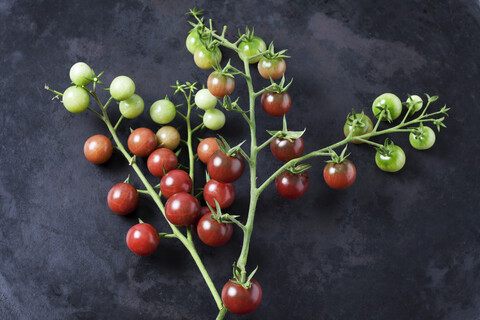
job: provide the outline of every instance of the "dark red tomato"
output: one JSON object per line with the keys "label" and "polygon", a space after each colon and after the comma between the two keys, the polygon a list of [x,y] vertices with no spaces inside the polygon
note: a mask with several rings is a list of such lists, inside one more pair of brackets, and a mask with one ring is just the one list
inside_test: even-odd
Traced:
{"label": "dark red tomato", "polygon": [[165,207],[165,211],[167,219],[173,224],[177,226],[187,226],[195,223],[199,220],[200,216],[200,205],[198,201],[195,197],[188,193],[184,192],[180,192],[173,195],[167,200]]}
{"label": "dark red tomato", "polygon": [[299,174],[294,174],[288,171],[285,171],[276,178],[275,183],[277,191],[281,196],[287,199],[296,199],[300,197],[305,194],[308,188],[309,184],[308,176],[307,171]]}
{"label": "dark red tomato", "polygon": [[197,233],[201,241],[206,244],[213,247],[217,247],[222,245],[226,243],[231,238],[233,231],[233,226],[229,223],[220,223],[214,220],[211,216],[211,214],[206,214],[200,218],[197,227]]}
{"label": "dark red tomato", "polygon": [[[207,214],[211,214],[212,213],[209,207],[207,206],[202,206],[200,210],[200,217],[202,217]],[[193,233],[198,235],[197,230],[197,228],[198,222],[191,225],[191,229]],[[216,212],[215,209],[214,211]]]}
{"label": "dark red tomato", "polygon": [[270,147],[271,151],[275,157],[281,161],[286,162],[301,156],[304,150],[304,142],[302,136],[301,138],[296,139],[291,142],[286,139],[276,138],[270,143]]}
{"label": "dark red tomato", "polygon": [[212,179],[204,186],[203,195],[205,200],[212,208],[216,208],[215,198],[219,204],[221,209],[227,208],[234,202],[235,198],[235,189],[232,183],[222,183]]}
{"label": "dark red tomato", "polygon": [[262,290],[260,285],[256,280],[252,279],[251,282],[251,286],[248,290],[242,287],[241,285],[233,283],[229,281],[225,284],[222,290],[222,301],[229,312],[240,315],[250,313],[257,309],[261,302],[262,298]]}
{"label": "dark red tomato", "polygon": [[159,235],[155,228],[149,224],[145,223],[140,223],[131,227],[128,232],[126,238],[127,245],[130,250],[136,254],[140,256],[148,256],[154,253],[158,246],[160,241]]}
{"label": "dark red tomato", "polygon": [[84,154],[88,161],[96,164],[100,164],[104,163],[109,160],[113,152],[113,146],[110,140],[106,136],[102,135],[94,135],[87,140],[84,145]]}
{"label": "dark red tomato", "polygon": [[280,117],[286,114],[289,110],[291,106],[291,98],[288,92],[278,93],[266,91],[262,93],[261,100],[261,104],[264,111],[270,115],[276,117]]}
{"label": "dark red tomato", "polygon": [[197,153],[199,158],[203,163],[207,164],[210,157],[214,152],[220,149],[216,139],[211,137],[202,140],[199,144],[197,148]]}
{"label": "dark red tomato", "polygon": [[107,201],[109,206],[112,211],[120,215],[125,215],[130,213],[135,210],[138,204],[139,199],[137,190],[131,185],[127,183],[119,183],[111,188],[108,194]]}
{"label": "dark red tomato", "polygon": [[150,172],[155,176],[160,178],[164,176],[164,168],[166,173],[176,168],[178,164],[178,160],[174,152],[169,149],[165,148],[160,148],[151,153],[147,161],[147,166]]}
{"label": "dark red tomato", "polygon": [[154,132],[149,129],[145,128],[138,128],[131,133],[128,139],[128,147],[131,152],[135,155],[139,157],[145,157],[151,154],[155,149],[157,145],[157,139]]}
{"label": "dark red tomato", "polygon": [[261,76],[266,79],[270,79],[270,76],[274,80],[282,78],[286,70],[286,64],[284,59],[280,58],[270,59],[264,57],[259,60],[258,66],[258,70]]}
{"label": "dark red tomato", "polygon": [[211,178],[220,182],[225,183],[231,183],[238,179],[242,174],[245,166],[244,159],[238,152],[236,156],[229,156],[224,153],[220,150],[215,151],[209,159],[207,166],[208,173],[210,174]]}
{"label": "dark red tomato", "polygon": [[185,192],[189,193],[192,189],[192,181],[189,175],[185,171],[176,169],[168,172],[165,174],[160,183],[160,190],[163,196],[168,199],[174,194],[181,192]]}
{"label": "dark red tomato", "polygon": [[329,186],[335,189],[344,189],[352,185],[356,178],[356,169],[354,165],[350,160],[346,159],[341,163],[327,163],[324,169],[323,173],[325,181]]}
{"label": "dark red tomato", "polygon": [[226,76],[221,74],[214,70],[209,76],[207,82],[207,87],[211,94],[218,98],[222,98],[226,95],[230,95],[233,91],[235,87],[235,81],[233,77]]}

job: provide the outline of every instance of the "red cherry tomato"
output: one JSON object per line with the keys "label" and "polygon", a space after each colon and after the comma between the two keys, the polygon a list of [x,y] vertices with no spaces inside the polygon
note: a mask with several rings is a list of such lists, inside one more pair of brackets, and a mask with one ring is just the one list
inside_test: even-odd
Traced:
{"label": "red cherry tomato", "polygon": [[131,227],[128,232],[126,236],[126,240],[128,248],[137,255],[142,256],[148,256],[154,253],[158,246],[160,241],[159,235],[155,228],[149,224],[145,223],[140,223]]}
{"label": "red cherry tomato", "polygon": [[201,217],[198,223],[197,228],[197,233],[201,241],[206,244],[213,247],[217,247],[222,245],[226,243],[231,238],[233,231],[233,226],[229,223],[220,223],[212,218],[210,214],[206,214]]}
{"label": "red cherry tomato", "polygon": [[192,181],[189,175],[185,171],[176,169],[166,173],[162,179],[160,183],[160,190],[163,196],[168,199],[174,194],[181,192],[185,192],[189,193],[192,188]]}
{"label": "red cherry tomato", "polygon": [[291,106],[291,98],[288,92],[277,93],[268,91],[262,92],[261,100],[261,104],[264,111],[268,114],[275,117],[280,117],[286,114],[289,110]]}
{"label": "red cherry tomato", "polygon": [[274,156],[281,161],[286,162],[301,156],[304,150],[304,142],[302,136],[301,138],[296,139],[291,142],[286,139],[276,138],[270,143],[270,148]]}
{"label": "red cherry tomato", "polygon": [[327,163],[324,169],[323,173],[325,181],[329,186],[335,189],[344,189],[352,185],[356,178],[356,169],[354,165],[350,160],[346,159],[341,163]]}
{"label": "red cherry tomato", "polygon": [[[209,207],[207,206],[202,206],[200,210],[200,217],[202,217],[207,214],[211,214],[212,213]],[[198,222],[195,223],[191,225],[191,229],[193,233],[198,235],[197,230],[197,228]],[[214,211],[216,212],[215,209]]]}
{"label": "red cherry tomato", "polygon": [[157,145],[157,139],[154,132],[149,129],[145,128],[138,128],[131,133],[128,139],[128,147],[131,152],[135,155],[139,157],[145,157],[152,153],[155,149]]}
{"label": "red cherry tomato", "polygon": [[211,137],[202,140],[199,144],[197,148],[197,153],[199,158],[203,163],[207,164],[210,157],[214,152],[220,149],[216,139]]}
{"label": "red cherry tomato", "polygon": [[216,208],[215,198],[219,204],[221,209],[227,208],[234,202],[235,198],[235,189],[232,183],[222,183],[212,179],[204,186],[203,195],[205,200],[212,208]]}
{"label": "red cherry tomato", "polygon": [[111,188],[108,194],[107,201],[109,206],[112,211],[120,215],[125,215],[130,213],[135,210],[138,204],[139,199],[137,190],[131,185],[126,183],[119,183]]}
{"label": "red cherry tomato", "polygon": [[211,94],[218,98],[222,98],[226,95],[230,95],[233,91],[235,87],[235,81],[233,77],[226,76],[221,74],[214,70],[209,76],[207,82],[207,87]]}
{"label": "red cherry tomato", "polygon": [[285,171],[276,178],[275,183],[277,191],[281,196],[287,199],[296,199],[300,197],[305,194],[308,188],[309,184],[308,176],[307,171],[299,174],[294,174],[290,172]]}
{"label": "red cherry tomato", "polygon": [[225,284],[222,290],[222,301],[229,312],[240,315],[250,313],[257,309],[261,302],[262,298],[262,290],[260,285],[256,280],[252,279],[251,282],[251,286],[248,290],[242,287],[241,285],[233,283],[229,281]]}
{"label": "red cherry tomato", "polygon": [[272,78],[273,80],[280,79],[284,74],[286,70],[286,63],[284,59],[282,58],[269,59],[264,57],[259,60],[258,66],[258,70],[260,74],[263,78],[268,79]]}
{"label": "red cherry tomato", "polygon": [[160,178],[164,176],[164,168],[166,173],[176,168],[178,164],[178,160],[174,152],[169,149],[165,148],[161,148],[152,152],[149,156],[147,162],[147,166],[152,175]]}
{"label": "red cherry tomato", "polygon": [[187,226],[195,223],[199,220],[200,216],[200,205],[197,199],[190,194],[185,192],[181,192],[173,195],[167,200],[165,207],[165,211],[167,219],[173,224],[177,226]]}
{"label": "red cherry tomato", "polygon": [[113,146],[110,140],[106,136],[102,135],[94,135],[87,140],[84,145],[84,154],[88,161],[96,164],[100,164],[104,163],[109,160],[113,152]]}
{"label": "red cherry tomato", "polygon": [[229,183],[233,182],[239,178],[242,174],[245,166],[244,159],[238,152],[235,156],[229,156],[224,153],[220,150],[216,150],[209,159],[207,166],[208,173],[210,174],[211,178],[220,182],[225,183]]}

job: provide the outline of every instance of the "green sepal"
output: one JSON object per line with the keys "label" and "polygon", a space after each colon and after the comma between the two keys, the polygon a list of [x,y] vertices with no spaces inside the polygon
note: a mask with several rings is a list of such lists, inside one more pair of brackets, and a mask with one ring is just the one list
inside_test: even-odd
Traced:
{"label": "green sepal", "polygon": [[335,163],[339,164],[343,162],[349,155],[350,157],[350,153],[349,153],[345,155],[348,145],[347,143],[339,156],[334,150],[329,148],[328,151],[330,153],[331,157],[331,159],[324,162],[331,163]]}
{"label": "green sepal", "polygon": [[395,149],[394,148],[395,145],[393,141],[389,140],[389,138],[386,138],[386,139],[383,146],[381,147],[377,147],[375,148],[381,155],[386,156],[390,156],[391,152]]}

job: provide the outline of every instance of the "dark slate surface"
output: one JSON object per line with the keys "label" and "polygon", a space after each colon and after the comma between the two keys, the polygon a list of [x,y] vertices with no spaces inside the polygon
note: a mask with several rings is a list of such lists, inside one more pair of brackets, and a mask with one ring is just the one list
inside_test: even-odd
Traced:
{"label": "dark slate surface", "polygon": [[[479,110],[480,12],[479,1],[285,1],[197,1],[196,5],[205,9],[218,27],[228,23],[231,39],[243,25],[255,26],[256,33],[268,42],[274,40],[277,48],[288,48],[291,56],[286,73],[296,81],[290,91],[294,102],[288,117],[292,129],[308,128],[305,138],[307,151],[341,140],[345,115],[353,108],[367,108],[378,94],[391,91],[403,97],[424,92],[441,95],[440,103],[454,107],[435,147],[422,153],[409,148],[406,136],[395,136],[395,141],[406,149],[408,161],[401,174],[386,174],[376,168],[371,147],[350,147],[359,175],[353,187],[344,191],[331,191],[322,180],[323,161],[316,159],[310,172],[311,188],[301,200],[285,201],[270,187],[259,202],[249,262],[250,269],[259,264],[258,278],[265,292],[262,304],[254,314],[242,317],[229,315],[227,319],[480,319],[480,223],[478,193],[480,151],[478,130]],[[106,202],[107,191],[131,171],[118,154],[106,165],[94,166],[83,158],[83,142],[91,135],[107,131],[92,114],[71,115],[43,89],[44,82],[61,91],[69,85],[68,70],[77,61],[86,61],[97,71],[105,70],[104,80],[108,84],[117,74],[131,75],[147,105],[173,91],[168,87],[177,80],[206,82],[208,72],[197,69],[183,44],[189,28],[184,12],[195,3],[144,1],[22,1],[4,0],[0,2],[0,104],[1,108],[0,231],[0,319],[214,319],[216,306],[186,250],[174,240],[165,240],[151,258],[138,258],[127,249],[123,238],[138,216],[165,232],[167,227],[150,200],[142,198],[139,209],[129,217],[119,217],[109,211]],[[231,264],[238,256],[242,239],[237,229],[231,243],[215,250],[197,243],[198,249],[219,290],[231,273]],[[233,142],[241,141],[248,131],[244,124],[228,114],[228,127],[221,133]],[[246,216],[247,175],[236,183],[237,200],[229,212]],[[281,164],[266,151],[260,156],[260,181]],[[281,122],[258,111],[259,139],[267,138],[263,128],[277,129]],[[119,131],[125,140],[129,126],[157,128],[146,113],[138,120],[131,121]],[[236,93],[245,101],[245,85],[238,85]],[[268,83],[255,75],[256,88]],[[111,109],[111,117],[116,118],[119,111]]]}

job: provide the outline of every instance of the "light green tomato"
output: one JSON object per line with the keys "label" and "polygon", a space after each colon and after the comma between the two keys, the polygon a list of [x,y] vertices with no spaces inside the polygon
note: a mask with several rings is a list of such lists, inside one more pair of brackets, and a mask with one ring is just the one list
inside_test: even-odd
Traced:
{"label": "light green tomato", "polygon": [[90,102],[90,98],[86,90],[80,87],[74,86],[70,86],[72,87],[67,88],[64,93],[62,99],[63,104],[67,110],[73,113],[80,113],[86,110]]}
{"label": "light green tomato", "polygon": [[[243,55],[247,57],[248,58],[250,58],[267,50],[267,47],[264,41],[260,37],[254,36],[249,40],[245,40],[241,42],[238,46],[239,51],[240,49],[240,55],[239,53],[241,60]],[[249,64],[253,64],[259,61],[262,57],[263,56],[258,56],[252,59],[249,59]]]}
{"label": "light green tomato", "polygon": [[203,46],[203,45],[200,39],[200,36],[197,30],[193,29],[189,34],[186,39],[186,46],[188,51],[193,55],[198,47]]}
{"label": "light green tomato", "polygon": [[144,102],[142,98],[138,95],[134,94],[129,98],[120,102],[119,107],[121,113],[125,118],[132,119],[137,117],[142,114],[142,113],[144,109]]}
{"label": "light green tomato", "polygon": [[430,148],[434,145],[436,138],[435,132],[429,127],[425,126],[423,126],[420,130],[420,134],[412,132],[409,135],[409,141],[413,148],[417,149],[418,150],[425,150]]}
{"label": "light green tomato", "polygon": [[224,113],[220,110],[216,109],[209,109],[207,110],[206,110],[203,118],[203,122],[206,127],[211,130],[219,130],[224,126],[225,122],[225,117]]}
{"label": "light green tomato", "polygon": [[134,94],[135,90],[135,85],[132,79],[126,76],[118,76],[111,82],[110,89],[110,93],[113,98],[119,101],[121,101],[125,100],[129,98]]}
{"label": "light green tomato", "polygon": [[[402,104],[400,99],[395,95],[391,93],[384,93],[376,98],[372,105],[372,110],[376,118],[378,118],[381,112],[376,108],[383,105],[387,105],[387,108],[390,113],[391,119],[394,120],[399,117],[402,111]],[[381,119],[383,121],[388,121],[387,116],[384,114]]]}
{"label": "light green tomato", "polygon": [[206,110],[215,108],[215,107],[217,103],[217,98],[213,95],[212,95],[208,89],[201,89],[196,93],[195,98],[195,104],[201,109]]}
{"label": "light green tomato", "polygon": [[91,82],[95,75],[93,71],[86,63],[82,62],[77,62],[71,67],[69,75],[73,83],[79,86],[85,86],[89,84]]}
{"label": "light green tomato", "polygon": [[166,99],[162,99],[157,101],[153,103],[150,109],[150,115],[153,121],[159,124],[166,124],[171,122],[175,118],[176,114],[176,108],[174,104],[170,101]]}
{"label": "light green tomato", "polygon": [[421,97],[417,95],[412,95],[407,99],[407,103],[414,103],[414,108],[411,110],[410,115],[412,115],[416,112],[420,110],[423,106],[423,101]]}

